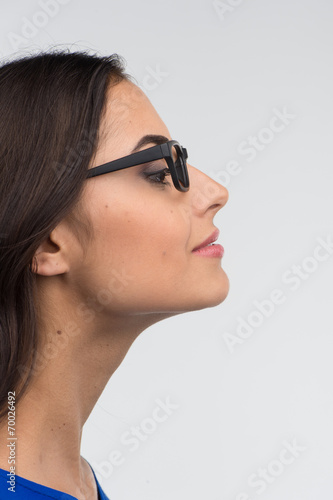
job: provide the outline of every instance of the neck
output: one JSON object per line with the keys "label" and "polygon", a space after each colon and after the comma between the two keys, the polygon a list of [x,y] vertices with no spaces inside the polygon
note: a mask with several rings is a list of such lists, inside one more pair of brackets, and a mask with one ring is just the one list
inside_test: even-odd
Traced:
{"label": "neck", "polygon": [[[61,318],[49,309],[49,316],[40,322],[39,334],[40,344],[37,355],[37,364],[27,390],[16,407],[16,435],[17,439],[16,474],[38,483],[79,496],[78,491],[82,492],[89,476],[91,481],[91,471],[80,455],[82,428],[108,381],[122,361],[136,337],[145,329],[160,320],[171,315],[152,314],[102,318],[99,314],[99,320],[87,321],[87,317],[75,318],[71,313],[74,309],[64,301],[61,305],[57,297],[57,310],[63,313]],[[0,426],[0,443],[8,442],[7,422],[5,417]],[[0,467],[9,470],[7,449],[0,449]]]}

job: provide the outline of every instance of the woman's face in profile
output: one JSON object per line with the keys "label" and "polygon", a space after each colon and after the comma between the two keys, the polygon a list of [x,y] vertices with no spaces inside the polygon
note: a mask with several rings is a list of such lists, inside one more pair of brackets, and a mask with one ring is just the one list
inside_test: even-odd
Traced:
{"label": "woman's face in profile", "polygon": [[[144,164],[109,173],[87,180],[81,200],[93,228],[93,237],[85,249],[85,256],[80,253],[80,265],[76,267],[74,280],[76,291],[85,299],[103,305],[106,312],[118,314],[165,312],[182,312],[214,306],[222,302],[228,293],[229,285],[228,279],[221,265],[221,258],[202,256],[191,251],[211,235],[216,228],[213,224],[213,216],[227,203],[228,193],[225,188],[189,164],[190,189],[187,193],[176,190],[170,176],[156,175],[149,178],[147,175],[163,168],[163,162],[160,169],[151,164]],[[101,141],[92,167],[129,155],[143,136],[148,135],[165,136],[165,140],[180,139],[172,136],[145,94],[134,84],[125,80],[112,88],[105,115],[101,125]],[[141,146],[140,150],[155,146],[154,141]]]}

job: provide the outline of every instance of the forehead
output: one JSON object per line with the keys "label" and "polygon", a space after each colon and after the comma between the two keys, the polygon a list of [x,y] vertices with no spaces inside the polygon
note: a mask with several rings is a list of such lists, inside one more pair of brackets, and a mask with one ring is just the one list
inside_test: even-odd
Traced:
{"label": "forehead", "polygon": [[170,138],[169,132],[159,115],[144,92],[135,84],[126,80],[124,80],[116,85],[109,88],[107,95],[107,100],[104,117],[101,123],[101,135],[105,142],[127,150],[134,146],[142,136],[149,134],[160,134]]}

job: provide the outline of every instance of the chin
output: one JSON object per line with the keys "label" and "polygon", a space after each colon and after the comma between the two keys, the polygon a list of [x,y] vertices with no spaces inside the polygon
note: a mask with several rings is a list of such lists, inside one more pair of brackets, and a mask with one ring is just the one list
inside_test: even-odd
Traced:
{"label": "chin", "polygon": [[218,286],[216,285],[215,287],[211,287],[209,291],[210,292],[207,296],[207,305],[203,306],[204,307],[213,307],[218,305],[222,303],[226,298],[229,292],[230,285],[229,280],[226,274],[223,272],[224,276],[223,277],[222,284],[221,282]]}
{"label": "chin", "polygon": [[228,291],[223,290],[219,293],[214,295],[215,296],[208,297],[202,300],[195,305],[192,310],[199,310],[207,308],[215,307],[219,305],[224,301],[228,294]]}
{"label": "chin", "polygon": [[217,306],[223,302],[227,296],[229,291],[230,286],[228,277],[224,272],[223,280],[217,284],[211,285],[204,289],[201,289],[195,292],[193,299],[188,305],[188,311],[194,311]]}

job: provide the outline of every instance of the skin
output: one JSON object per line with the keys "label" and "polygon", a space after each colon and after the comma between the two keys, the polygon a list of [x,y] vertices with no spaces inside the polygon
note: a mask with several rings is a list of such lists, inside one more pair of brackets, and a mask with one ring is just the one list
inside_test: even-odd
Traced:
{"label": "skin", "polygon": [[[97,498],[96,484],[89,466],[79,454],[82,428],[109,379],[121,362],[133,342],[144,329],[163,319],[184,312],[215,306],[224,300],[229,290],[229,282],[218,258],[209,258],[193,254],[191,250],[214,232],[213,217],[227,202],[228,190],[188,163],[190,190],[186,193],[175,190],[170,177],[165,179],[171,184],[165,186],[148,181],[141,171],[157,171],[153,166],[141,165],[86,180],[80,203],[93,229],[92,239],[84,244],[76,235],[70,217],[63,220],[36,251],[37,269],[37,302],[39,306],[40,362],[27,391],[17,408],[16,433],[18,439],[17,474],[36,482],[72,495],[80,500]],[[129,154],[143,135],[156,134],[172,138],[167,128],[144,93],[131,82],[124,81],[111,89],[105,115],[101,124],[101,139],[92,167]],[[8,470],[6,449],[0,456],[0,467]],[[0,428],[0,442],[7,438],[7,427]]]}

